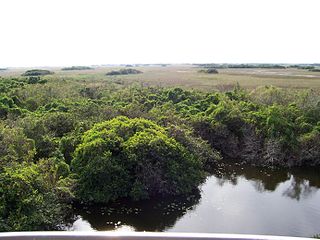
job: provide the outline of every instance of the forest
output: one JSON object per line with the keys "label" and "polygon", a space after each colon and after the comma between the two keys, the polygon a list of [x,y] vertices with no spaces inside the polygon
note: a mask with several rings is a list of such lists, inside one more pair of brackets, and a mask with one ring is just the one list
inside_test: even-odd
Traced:
{"label": "forest", "polygon": [[0,231],[58,230],[62,228],[72,204],[78,202],[87,204],[98,203],[106,203],[125,198],[136,200],[178,195],[191,193],[204,181],[209,172],[218,168],[221,161],[273,168],[285,168],[307,166],[320,166],[320,98],[319,91],[315,89],[300,89],[263,86],[252,89],[246,89],[237,84],[232,90],[224,91],[213,90],[205,91],[175,87],[146,86],[134,83],[125,84],[117,79],[112,79],[104,85],[80,79],[54,77],[54,73],[36,70],[35,74],[28,72],[16,77],[0,76]]}

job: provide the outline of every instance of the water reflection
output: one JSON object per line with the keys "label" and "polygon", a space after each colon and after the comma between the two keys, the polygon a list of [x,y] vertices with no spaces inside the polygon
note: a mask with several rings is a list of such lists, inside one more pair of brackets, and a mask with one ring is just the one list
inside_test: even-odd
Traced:
{"label": "water reflection", "polygon": [[274,191],[280,183],[286,181],[290,179],[290,174],[286,171],[267,169],[259,168],[248,166],[242,166],[237,164],[233,165],[225,164],[219,169],[219,173],[215,174],[219,179],[219,182],[222,187],[225,182],[231,182],[234,186],[238,184],[239,177],[243,177],[247,180],[251,180],[255,186],[256,190],[260,192],[269,191]]}
{"label": "water reflection", "polygon": [[166,199],[156,199],[138,202],[123,201],[103,206],[75,206],[74,215],[80,217],[73,224],[71,230],[104,230],[137,231],[167,231],[190,232],[211,232],[234,233],[263,234],[301,236],[311,236],[320,232],[320,190],[320,168],[304,169],[276,170],[225,164],[211,176],[207,180],[200,188],[201,192],[197,192],[189,196]]}
{"label": "water reflection", "polygon": [[270,169],[260,168],[249,166],[244,166],[236,164],[224,164],[214,175],[218,177],[218,182],[220,186],[227,182],[237,186],[238,181],[244,178],[251,181],[255,189],[259,192],[271,191],[272,192],[276,190],[280,183],[286,182],[286,181],[290,182],[288,188],[283,192],[283,196],[286,196],[299,201],[302,198],[306,198],[310,196],[320,188],[320,169],[316,168],[300,168],[287,170],[283,169]]}
{"label": "water reflection", "polygon": [[298,177],[292,176],[291,178],[290,185],[283,193],[283,195],[289,197],[298,201],[302,198],[306,199],[307,198],[311,196],[317,191],[318,191],[318,188],[310,185],[310,181],[305,179],[302,179]]}
{"label": "water reflection", "polygon": [[158,199],[147,200],[135,202],[131,201],[121,201],[107,205],[108,206],[98,205],[93,206],[75,205],[74,208],[74,214],[81,217],[80,221],[76,221],[72,229],[73,230],[81,230],[83,225],[86,229],[89,222],[92,229],[104,231],[107,230],[117,230],[153,231],[162,231],[173,226],[178,219],[186,213],[192,211],[195,205],[199,203],[200,196],[200,191],[195,191],[194,193],[188,196],[183,196],[174,198]]}

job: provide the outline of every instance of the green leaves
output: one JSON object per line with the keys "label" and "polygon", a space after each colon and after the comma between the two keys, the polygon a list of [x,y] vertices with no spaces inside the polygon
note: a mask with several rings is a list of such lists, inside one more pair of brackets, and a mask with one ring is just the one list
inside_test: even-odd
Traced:
{"label": "green leaves", "polygon": [[0,227],[11,230],[52,229],[62,216],[61,209],[74,197],[81,201],[106,202],[126,197],[136,200],[148,198],[158,195],[164,196],[188,193],[200,184],[204,177],[204,170],[215,168],[221,156],[258,165],[278,164],[283,166],[296,165],[320,165],[320,99],[318,90],[282,89],[274,87],[262,87],[251,91],[242,89],[238,84],[233,91],[225,92],[212,91],[208,93],[178,88],[144,87],[137,84],[130,84],[123,79],[109,78],[100,80],[98,74],[96,81],[87,81],[87,75],[77,75],[76,80],[68,76],[61,78],[49,75],[44,77],[35,76],[15,78],[1,78],[0,85],[0,175],[3,183],[0,196]]}
{"label": "green leaves", "polygon": [[174,195],[186,193],[197,187],[204,178],[201,161],[201,156],[195,156],[190,152],[181,144],[169,136],[165,129],[149,120],[139,118],[131,119],[121,116],[111,120],[97,124],[90,130],[85,133],[82,139],[82,143],[78,147],[75,152],[75,158],[72,162],[73,169],[78,175],[78,183],[76,191],[77,196],[83,201],[106,202],[129,196],[135,200],[147,198],[157,195]]}
{"label": "green leaves", "polygon": [[19,163],[26,162],[30,162],[32,161],[36,151],[35,148],[35,144],[33,140],[26,137],[21,128],[11,128],[0,125],[0,171],[3,166],[10,165],[19,162]]}
{"label": "green leaves", "polygon": [[39,166],[34,164],[14,164],[9,167],[5,167],[0,174],[0,231],[23,231],[42,230],[57,229],[58,224],[62,223],[65,212],[65,206],[59,203],[59,200],[55,192],[56,181],[52,182],[47,180],[52,179],[52,171],[42,172],[43,166]]}

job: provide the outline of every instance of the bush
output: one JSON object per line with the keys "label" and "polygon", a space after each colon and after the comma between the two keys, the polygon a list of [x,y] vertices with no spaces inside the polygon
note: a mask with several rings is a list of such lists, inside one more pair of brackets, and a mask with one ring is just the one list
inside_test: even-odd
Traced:
{"label": "bush", "polygon": [[129,197],[135,200],[153,197],[158,195],[162,196],[184,194],[190,192],[200,184],[204,178],[204,173],[202,169],[201,155],[200,157],[191,152],[173,138],[169,136],[165,129],[148,120],[142,119],[129,119],[126,117],[118,117],[108,121],[97,124],[90,130],[85,133],[83,137],[82,142],[75,151],[75,157],[72,162],[72,168],[78,176],[78,182],[76,190],[76,194],[79,199],[83,201],[104,202],[112,201],[124,197]]}
{"label": "bush", "polygon": [[34,164],[29,165],[23,164],[19,164],[7,167],[0,174],[0,231],[23,231],[48,230],[57,229],[58,225],[62,223],[66,213],[64,204],[60,203],[55,186],[56,182],[53,184],[47,180],[53,178],[52,171],[42,172],[40,167]]}
{"label": "bush", "polygon": [[38,76],[30,76],[28,79],[27,83],[30,84],[35,84],[40,83],[38,84],[43,84],[47,82],[47,80],[43,79],[42,79]]}
{"label": "bush", "polygon": [[53,113],[48,113],[44,118],[44,123],[47,129],[56,137],[61,137],[67,133],[71,132],[74,128],[75,122],[74,117],[72,114],[63,112],[51,112]]}
{"label": "bush", "polygon": [[0,157],[1,155],[0,162],[0,172],[2,167],[10,165],[16,163],[31,162],[35,154],[35,144],[33,140],[26,137],[21,128],[11,128],[5,127],[0,125]]}
{"label": "bush", "polygon": [[12,98],[7,96],[0,96],[0,118],[5,119],[11,114],[12,115],[18,116],[22,115],[25,110],[18,107]]}

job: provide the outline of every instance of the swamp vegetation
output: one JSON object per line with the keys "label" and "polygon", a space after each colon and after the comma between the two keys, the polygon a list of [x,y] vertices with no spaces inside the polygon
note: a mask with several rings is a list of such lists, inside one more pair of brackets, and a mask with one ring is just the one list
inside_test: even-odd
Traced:
{"label": "swamp vegetation", "polygon": [[45,230],[60,229],[68,216],[68,211],[73,203],[106,203],[125,198],[136,200],[155,198],[159,196],[176,196],[191,193],[203,182],[210,171],[219,167],[221,160],[267,167],[285,167],[320,166],[320,97],[319,90],[279,88],[269,86],[246,90],[237,85],[231,92],[214,91],[206,92],[189,89],[158,87],[150,87],[134,84],[125,85],[117,79],[112,79],[104,84],[88,82],[84,79],[62,79],[51,76],[41,76],[38,72],[19,77],[0,77],[0,231]]}

